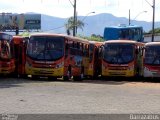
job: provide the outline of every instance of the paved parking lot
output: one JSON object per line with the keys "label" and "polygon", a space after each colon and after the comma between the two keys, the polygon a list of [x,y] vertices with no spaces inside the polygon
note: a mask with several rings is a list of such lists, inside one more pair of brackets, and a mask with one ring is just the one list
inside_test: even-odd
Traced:
{"label": "paved parking lot", "polygon": [[37,113],[55,113],[59,114],[59,113],[63,114],[67,113],[68,114],[90,113],[94,114],[99,113],[141,113],[160,113],[160,82],[146,82],[142,81],[138,82],[134,81],[124,81],[90,80],[85,80],[81,82],[77,82],[69,81],[68,82],[60,80],[54,81],[47,81],[46,79],[34,80],[24,79],[4,78],[0,78],[0,113],[14,113],[18,114]]}

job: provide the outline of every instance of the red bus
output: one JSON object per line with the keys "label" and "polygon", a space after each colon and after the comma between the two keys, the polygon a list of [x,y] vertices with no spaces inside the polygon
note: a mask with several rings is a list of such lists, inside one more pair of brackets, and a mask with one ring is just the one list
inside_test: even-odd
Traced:
{"label": "red bus", "polygon": [[49,78],[54,79],[59,77],[63,77],[67,81],[72,75],[74,80],[80,80],[82,76],[86,76],[88,75],[89,57],[89,41],[84,39],[65,35],[59,34],[52,34],[42,33],[40,34],[34,34],[30,36],[27,46],[26,51],[26,56],[25,71],[27,75],[32,75],[33,79],[34,78],[41,76],[45,76]]}
{"label": "red bus", "polygon": [[89,58],[88,63],[89,61],[87,68],[88,66],[88,71],[87,75],[90,76],[90,77],[95,79],[96,78],[100,75],[101,71],[100,73],[101,69],[101,60],[99,56],[99,49],[103,43],[104,42],[90,41],[89,42]]}
{"label": "red bus", "polygon": [[15,69],[15,65],[14,52],[13,36],[5,33],[0,32],[0,74],[4,74],[3,75],[14,73]]}
{"label": "red bus", "polygon": [[128,40],[111,40],[104,42],[104,43],[102,51],[102,71],[101,75],[104,76],[117,76],[132,77],[142,75],[142,48],[144,44],[139,42]]}
{"label": "red bus", "polygon": [[150,43],[146,43],[144,49],[143,60],[144,58],[143,65],[143,76],[146,77],[150,78],[157,77],[157,78],[160,77],[160,42],[148,42]]}
{"label": "red bus", "polygon": [[20,77],[26,77],[25,68],[26,54],[26,45],[28,38],[27,38],[20,36],[13,36],[13,40],[15,53],[14,52],[15,62],[15,67],[16,65],[15,71],[15,75],[18,75]]}

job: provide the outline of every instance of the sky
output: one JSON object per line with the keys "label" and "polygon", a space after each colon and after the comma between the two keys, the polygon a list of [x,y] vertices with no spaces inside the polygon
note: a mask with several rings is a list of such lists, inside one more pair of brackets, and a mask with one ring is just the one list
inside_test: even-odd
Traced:
{"label": "sky", "polygon": [[[133,20],[152,21],[153,10],[152,6],[153,4],[153,0],[77,0],[77,14],[80,16],[84,16],[93,15],[101,13],[109,13],[114,15],[115,16],[120,17],[124,17],[129,18],[129,8],[130,10],[130,16],[131,20]],[[74,0],[0,0],[0,13],[4,12],[11,13],[21,13],[32,12],[39,13],[62,18],[67,18],[73,16],[73,6]],[[160,11],[160,0],[155,0],[155,21],[160,21]],[[96,13],[91,13],[91,12],[95,12]],[[143,12],[146,11],[148,12]]]}

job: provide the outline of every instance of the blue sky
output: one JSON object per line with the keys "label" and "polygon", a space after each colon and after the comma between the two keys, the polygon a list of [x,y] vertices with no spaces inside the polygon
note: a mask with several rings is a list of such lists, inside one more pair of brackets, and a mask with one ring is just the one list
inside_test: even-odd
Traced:
{"label": "blue sky", "polygon": [[[124,17],[128,18],[129,14],[129,8],[130,10],[131,19],[148,21],[152,21],[152,8],[151,6],[153,2],[153,0],[77,0],[77,11],[78,15],[86,16],[89,13],[95,11],[95,14],[104,13],[110,13],[116,16],[120,17]],[[0,13],[4,12],[19,13],[33,12],[45,14],[57,17],[65,18],[73,15],[73,7],[70,2],[70,1],[73,3],[74,0],[27,0],[0,0]],[[156,0],[155,21],[160,21],[160,11],[160,0]],[[147,11],[146,13],[142,11]],[[94,15],[93,13],[89,15]]]}

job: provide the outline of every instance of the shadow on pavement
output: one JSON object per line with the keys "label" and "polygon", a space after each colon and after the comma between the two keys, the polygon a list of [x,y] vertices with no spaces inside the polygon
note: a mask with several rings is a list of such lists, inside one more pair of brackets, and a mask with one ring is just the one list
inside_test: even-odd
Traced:
{"label": "shadow on pavement", "polygon": [[29,78],[24,79],[22,78],[10,78],[9,76],[9,79],[6,75],[6,77],[0,77],[0,89],[3,88],[19,87],[23,87],[23,84],[26,83],[41,83],[50,82],[43,79],[39,79],[33,80]]}
{"label": "shadow on pavement", "polygon": [[150,83],[160,83],[160,79],[156,78],[158,79],[152,78],[132,78],[118,77],[114,77],[102,78],[104,79],[100,78],[99,78],[95,80],[94,78],[94,80],[90,79],[85,79],[81,81],[74,81],[73,79],[67,80],[69,81],[65,81],[61,78],[58,78],[56,81],[55,79],[51,80],[46,78],[39,78],[35,79],[27,78],[26,79],[20,78],[7,78],[7,76],[2,78],[0,78],[0,88],[4,88],[19,87],[23,87],[23,84],[26,83],[38,83],[55,82],[62,82],[70,84],[71,83],[77,83],[75,84],[81,83],[98,84],[115,85],[120,85],[133,82]]}

